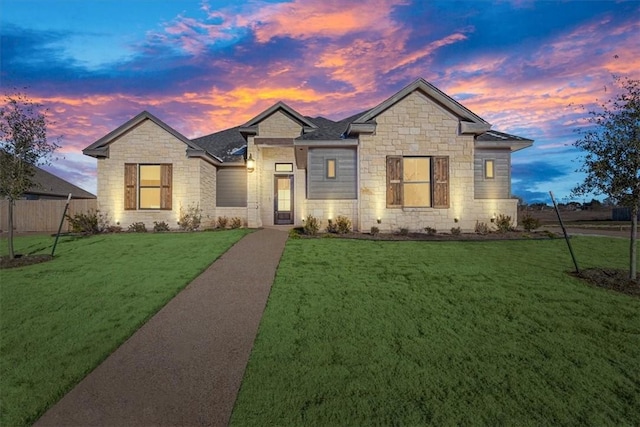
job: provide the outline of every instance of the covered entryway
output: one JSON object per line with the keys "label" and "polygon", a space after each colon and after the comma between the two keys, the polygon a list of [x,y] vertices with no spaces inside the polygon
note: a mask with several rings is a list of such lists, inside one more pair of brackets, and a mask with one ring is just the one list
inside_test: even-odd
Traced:
{"label": "covered entryway", "polygon": [[294,223],[294,175],[275,175],[274,186],[274,225],[285,225]]}

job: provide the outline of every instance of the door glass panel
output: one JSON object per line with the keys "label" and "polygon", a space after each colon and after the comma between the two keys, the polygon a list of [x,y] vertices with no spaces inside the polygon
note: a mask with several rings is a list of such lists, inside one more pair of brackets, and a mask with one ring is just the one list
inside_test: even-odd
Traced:
{"label": "door glass panel", "polygon": [[291,197],[290,178],[277,178],[278,211],[291,211]]}

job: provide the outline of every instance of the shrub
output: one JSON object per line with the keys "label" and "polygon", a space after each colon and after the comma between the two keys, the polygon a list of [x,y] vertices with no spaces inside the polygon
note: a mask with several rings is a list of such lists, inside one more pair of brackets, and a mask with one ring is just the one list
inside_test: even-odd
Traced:
{"label": "shrub", "polygon": [[141,233],[147,232],[146,225],[142,222],[135,222],[137,223],[130,224],[128,228],[129,233],[130,232]]}
{"label": "shrub", "polygon": [[333,222],[333,220],[332,219],[328,219],[328,223],[326,228],[326,232],[329,233],[337,233],[338,231],[337,224]]}
{"label": "shrub", "polygon": [[109,222],[108,215],[101,214],[99,210],[91,209],[85,213],[77,213],[72,216],[66,214],[65,217],[71,226],[72,232],[76,233],[97,234],[102,232],[109,228]]}
{"label": "shrub", "polygon": [[304,234],[311,235],[316,235],[320,228],[318,219],[312,216],[313,215],[308,215],[308,216],[305,221],[303,229],[304,230]]}
{"label": "shrub", "polygon": [[350,232],[351,230],[351,221],[346,217],[342,216],[338,216],[336,219],[337,232],[340,234],[346,234]]}
{"label": "shrub", "polygon": [[222,229],[226,228],[229,221],[227,217],[226,216],[222,216],[217,218],[217,227]]}
{"label": "shrub", "polygon": [[163,232],[170,231],[169,225],[164,221],[159,222],[155,221],[154,222],[153,232]]}
{"label": "shrub", "polygon": [[522,218],[522,222],[523,228],[527,231],[531,231],[536,229],[540,227],[540,221],[536,218],[535,218],[528,214],[527,214]]}
{"label": "shrub", "polygon": [[400,228],[399,233],[399,234],[403,236],[407,236],[409,233],[409,232],[408,228]]}
{"label": "shrub", "polygon": [[451,231],[451,234],[456,236],[461,234],[461,228],[459,227],[452,227],[450,231]]}
{"label": "shrub", "polygon": [[290,229],[288,234],[289,238],[296,239],[300,238],[300,233],[301,235],[302,229],[300,228],[292,228],[294,229]]}
{"label": "shrub", "polygon": [[235,217],[231,219],[230,224],[230,228],[235,229],[240,228],[242,225],[242,219],[239,217]]}
{"label": "shrub", "polygon": [[435,235],[437,232],[438,231],[434,228],[428,226],[424,228],[425,232],[429,235]]}
{"label": "shrub", "polygon": [[475,227],[475,232],[479,234],[488,234],[490,231],[489,225],[485,223],[480,221],[477,221]]}
{"label": "shrub", "polygon": [[372,226],[370,230],[370,234],[372,235],[376,235],[379,234],[379,230],[380,231],[378,227],[374,226]]}
{"label": "shrub", "polygon": [[201,210],[198,205],[190,205],[185,211],[181,205],[180,210],[180,214],[178,224],[181,230],[186,231],[193,231],[197,230],[200,226],[202,217]]}
{"label": "shrub", "polygon": [[513,231],[513,227],[511,217],[507,215],[501,214],[499,214],[496,219],[495,221],[495,225],[496,227],[498,232],[502,233],[506,232]]}
{"label": "shrub", "polygon": [[109,225],[104,231],[104,232],[109,233],[117,233],[122,232],[122,227],[115,225],[117,226]]}

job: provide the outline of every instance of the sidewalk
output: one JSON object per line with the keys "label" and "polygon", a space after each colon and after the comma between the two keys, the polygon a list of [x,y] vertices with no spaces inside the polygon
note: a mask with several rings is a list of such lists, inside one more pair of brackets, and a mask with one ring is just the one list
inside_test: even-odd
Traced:
{"label": "sidewalk", "polygon": [[259,324],[288,234],[285,230],[263,229],[245,236],[190,284],[36,422],[35,426],[120,426],[177,425],[184,426],[205,425],[222,426],[228,424]]}

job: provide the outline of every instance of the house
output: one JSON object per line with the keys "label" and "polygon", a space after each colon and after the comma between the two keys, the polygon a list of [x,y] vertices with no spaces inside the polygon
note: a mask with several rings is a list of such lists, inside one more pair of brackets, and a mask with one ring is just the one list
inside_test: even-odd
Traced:
{"label": "house", "polygon": [[339,121],[302,115],[285,103],[279,102],[242,125],[195,139],[187,138],[148,112],[141,113],[83,150],[84,154],[98,158],[98,201],[100,209],[122,224],[159,221],[176,224],[182,209],[199,205],[205,226],[214,225],[218,216],[239,217],[250,227],[274,225],[301,225],[309,214],[325,223],[339,215],[348,217],[356,230],[367,231],[374,225],[384,232],[403,228],[419,230],[429,227],[445,231],[457,226],[464,230],[473,230],[477,221],[488,223],[499,213],[517,219],[517,200],[511,198],[510,153],[533,145],[532,140],[492,130],[490,124],[423,79],[418,79],[375,107]]}

